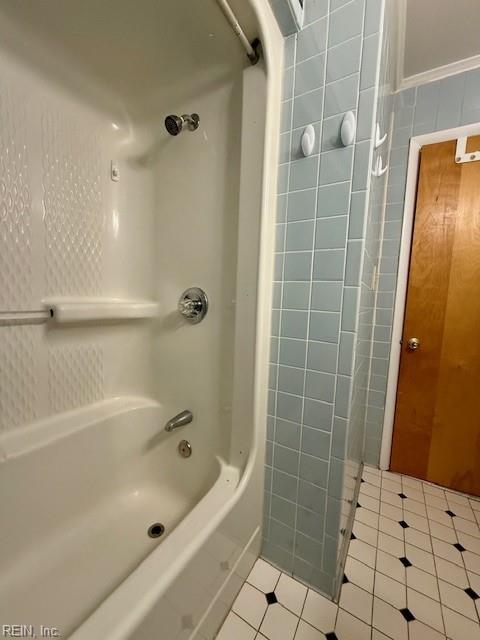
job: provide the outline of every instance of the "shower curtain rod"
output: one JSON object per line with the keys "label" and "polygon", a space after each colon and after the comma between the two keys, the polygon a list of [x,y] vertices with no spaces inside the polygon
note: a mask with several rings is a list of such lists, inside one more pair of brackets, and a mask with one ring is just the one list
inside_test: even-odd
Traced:
{"label": "shower curtain rod", "polygon": [[250,43],[240,25],[235,15],[227,1],[228,0],[217,0],[217,3],[220,7],[235,33],[241,42],[246,51],[247,55],[252,65],[256,64],[259,59],[259,55],[257,51],[258,40],[253,41],[253,43]]}

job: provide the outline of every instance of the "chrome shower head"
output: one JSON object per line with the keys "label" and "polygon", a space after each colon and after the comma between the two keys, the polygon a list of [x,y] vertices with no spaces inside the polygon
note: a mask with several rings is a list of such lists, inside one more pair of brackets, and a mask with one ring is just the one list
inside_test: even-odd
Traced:
{"label": "chrome shower head", "polygon": [[200,117],[196,113],[189,115],[185,114],[181,116],[175,115],[168,115],[165,119],[165,126],[169,135],[176,136],[183,130],[183,126],[186,124],[191,131],[198,129]]}

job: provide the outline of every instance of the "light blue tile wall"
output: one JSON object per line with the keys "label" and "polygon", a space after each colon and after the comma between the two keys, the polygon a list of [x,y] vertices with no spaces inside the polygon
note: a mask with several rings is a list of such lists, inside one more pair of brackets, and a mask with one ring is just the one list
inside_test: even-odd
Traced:
{"label": "light blue tile wall", "polygon": [[[360,318],[364,248],[367,238],[366,210],[372,155],[372,133],[377,91],[383,0],[306,0],[306,22],[301,32],[287,38],[279,180],[275,285],[271,365],[263,555],[282,569],[328,595],[334,595],[339,575],[339,552],[343,538],[340,533],[352,509],[364,430],[358,418],[352,427],[351,412],[362,400],[352,401],[352,390],[361,373],[365,407],[369,365],[358,365],[359,354],[364,351]],[[338,138],[342,115],[351,108],[359,117],[359,136],[352,146],[344,148]],[[300,136],[306,124],[313,124],[319,140],[313,156],[307,159],[299,153]]]}
{"label": "light blue tile wall", "polygon": [[376,466],[379,462],[382,434],[394,304],[407,172],[408,149],[410,137],[465,125],[480,122],[480,68],[400,92],[395,97],[395,113],[386,204],[384,215],[384,229],[379,270],[379,289],[376,301],[376,313],[366,428],[365,451],[366,462]]}

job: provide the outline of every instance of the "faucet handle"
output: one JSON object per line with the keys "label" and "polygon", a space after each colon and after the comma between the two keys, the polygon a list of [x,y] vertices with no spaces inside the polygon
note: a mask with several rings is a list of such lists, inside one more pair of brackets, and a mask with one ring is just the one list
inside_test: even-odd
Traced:
{"label": "faucet handle", "polygon": [[182,316],[192,324],[196,324],[204,318],[208,310],[208,300],[207,296],[203,290],[197,287],[193,287],[183,292],[178,303],[178,309]]}

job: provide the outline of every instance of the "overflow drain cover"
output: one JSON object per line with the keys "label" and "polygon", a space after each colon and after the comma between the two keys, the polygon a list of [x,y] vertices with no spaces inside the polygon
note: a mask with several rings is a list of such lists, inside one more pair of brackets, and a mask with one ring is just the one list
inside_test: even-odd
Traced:
{"label": "overflow drain cover", "polygon": [[164,525],[160,523],[153,523],[148,529],[148,536],[152,538],[156,538],[160,537],[164,533],[165,529]]}

